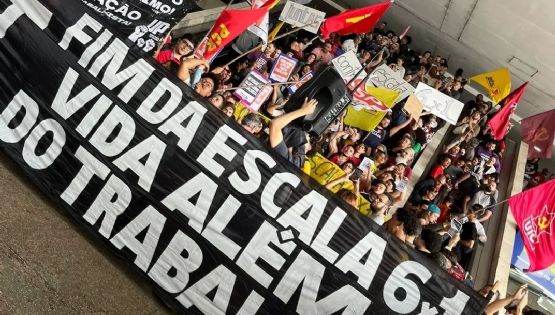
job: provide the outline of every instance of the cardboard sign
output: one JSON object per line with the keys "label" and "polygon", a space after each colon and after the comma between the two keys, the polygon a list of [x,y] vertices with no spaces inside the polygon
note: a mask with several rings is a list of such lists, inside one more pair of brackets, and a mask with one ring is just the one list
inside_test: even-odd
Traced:
{"label": "cardboard sign", "polygon": [[410,95],[406,102],[404,106],[405,111],[414,118],[415,121],[418,121],[422,113],[423,109],[423,105],[419,100],[413,93],[412,95]]}
{"label": "cardboard sign", "polygon": [[278,82],[283,83],[288,81],[290,76],[292,75],[298,60],[283,54],[280,54],[276,59],[274,63],[271,71],[269,77],[273,82]]}
{"label": "cardboard sign", "polygon": [[422,104],[424,109],[454,125],[456,124],[464,106],[462,102],[458,101],[439,91],[421,82],[420,82],[417,87],[414,94]]}
{"label": "cardboard sign", "polygon": [[280,21],[283,21],[295,27],[303,27],[303,29],[314,34],[318,32],[320,26],[324,19],[325,19],[326,13],[321,11],[316,10],[295,2],[291,1],[287,1],[285,5],[279,18]]}
{"label": "cardboard sign", "polygon": [[[351,80],[363,67],[356,55],[354,51],[349,51],[333,59],[332,63],[342,78],[347,82]],[[362,71],[358,76],[363,78],[366,76],[366,72]]]}
{"label": "cardboard sign", "polygon": [[292,94],[296,92],[302,85],[308,81],[314,76],[313,72],[309,72],[302,77],[301,78],[299,82],[288,87],[289,92]]}
{"label": "cardboard sign", "polygon": [[373,83],[377,87],[382,87],[399,92],[400,94],[395,103],[399,102],[409,96],[414,91],[414,87],[407,82],[396,72],[391,69],[387,65],[383,64],[375,69],[370,76],[369,81]]}
{"label": "cardboard sign", "polygon": [[263,87],[263,84],[270,84],[270,81],[256,71],[253,70],[247,75],[240,85],[242,88],[235,91],[234,94],[236,96],[240,99],[243,104],[253,111],[256,112],[271,94],[273,90],[271,86],[267,85]]}

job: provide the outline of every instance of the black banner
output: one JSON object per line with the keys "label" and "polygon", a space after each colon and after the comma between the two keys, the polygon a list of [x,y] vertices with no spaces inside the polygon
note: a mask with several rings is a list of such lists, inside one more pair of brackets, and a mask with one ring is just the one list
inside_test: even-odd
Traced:
{"label": "black banner", "polygon": [[96,12],[101,19],[102,25],[110,24],[117,35],[126,38],[131,43],[146,52],[153,52],[167,33],[191,10],[196,6],[197,0],[80,0],[86,5]]}
{"label": "black banner", "polygon": [[319,186],[303,184],[299,171],[194,93],[191,89],[149,60],[142,59],[78,1],[38,0],[15,1],[0,0],[0,146],[24,171],[30,179],[134,270],[150,281],[165,301],[181,312],[213,314],[280,314],[284,313],[325,314],[339,312],[353,314],[480,314],[485,301],[470,288],[455,280],[423,255],[408,247]]}

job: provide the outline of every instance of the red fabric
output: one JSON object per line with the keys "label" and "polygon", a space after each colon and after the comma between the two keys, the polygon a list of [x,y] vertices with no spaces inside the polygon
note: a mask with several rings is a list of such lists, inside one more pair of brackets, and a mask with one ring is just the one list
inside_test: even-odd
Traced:
{"label": "red fabric", "polygon": [[320,30],[324,38],[328,38],[331,33],[335,32],[341,35],[346,35],[356,33],[366,33],[371,32],[373,28],[390,6],[392,2],[389,1],[357,9],[348,10],[338,15],[326,19],[321,25]]}
{"label": "red fabric", "polygon": [[354,156],[351,156],[349,159],[350,162],[354,164],[355,167],[358,167],[362,161],[362,160]]}
{"label": "red fabric", "polygon": [[448,273],[456,279],[463,281],[465,280],[465,272],[463,268],[458,264],[454,266],[451,269],[447,270]]}
{"label": "red fabric", "polygon": [[436,165],[432,170],[430,174],[431,177],[435,179],[436,178],[441,175],[444,174],[444,168],[440,165]]}
{"label": "red fabric", "polygon": [[555,110],[551,110],[525,119],[521,121],[522,135],[522,139],[529,145],[528,158],[551,158],[552,152],[553,142],[555,135]]}
{"label": "red fabric", "polygon": [[530,261],[530,272],[544,269],[550,267],[555,261],[555,227],[552,225],[555,218],[555,179],[511,197],[508,202],[512,213],[521,232],[526,250]]}
{"label": "red fabric", "polygon": [[450,212],[450,208],[445,204],[441,204],[438,206],[441,210],[440,215],[437,220],[438,223],[442,223],[447,222],[445,221],[449,219]]}
{"label": "red fabric", "polygon": [[524,92],[529,82],[526,82],[506,97],[503,102],[504,105],[500,111],[496,113],[494,117],[488,122],[488,126],[491,128],[494,139],[499,141],[499,140],[503,139],[507,131],[510,119]]}
{"label": "red fabric", "polygon": [[204,60],[209,60],[217,54],[222,49],[229,44],[249,27],[256,23],[260,22],[268,11],[269,5],[274,2],[269,1],[268,4],[258,9],[240,10],[224,10],[220,15],[216,21],[213,28],[208,37],[208,41],[206,45],[206,50],[203,55]]}
{"label": "red fabric", "polygon": [[160,64],[164,64],[170,61],[171,61],[179,65],[181,61],[173,56],[173,51],[172,49],[168,49],[166,50],[160,51],[156,58],[156,61]]}

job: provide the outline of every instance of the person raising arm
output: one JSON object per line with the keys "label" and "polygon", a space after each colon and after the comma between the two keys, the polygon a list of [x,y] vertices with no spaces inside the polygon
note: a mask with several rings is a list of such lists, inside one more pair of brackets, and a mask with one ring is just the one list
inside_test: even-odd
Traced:
{"label": "person raising arm", "polygon": [[209,64],[206,60],[201,59],[191,58],[192,59],[183,60],[180,64],[178,71],[177,70],[177,75],[179,79],[187,83],[190,81],[191,76],[191,72],[195,70],[198,66],[203,66],[206,68],[204,69],[209,69],[210,65]]}
{"label": "person raising arm", "polygon": [[298,109],[294,111],[290,112],[278,117],[271,120],[269,126],[269,141],[271,148],[275,150],[278,153],[286,158],[288,157],[288,149],[284,142],[282,130],[293,121],[298,118],[308,115],[312,114],[315,110],[318,103],[315,99],[308,100],[306,97],[304,104]]}

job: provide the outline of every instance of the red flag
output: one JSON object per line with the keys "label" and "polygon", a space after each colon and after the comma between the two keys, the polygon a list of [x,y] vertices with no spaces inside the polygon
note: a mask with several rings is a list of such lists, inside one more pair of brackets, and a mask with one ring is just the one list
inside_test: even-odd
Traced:
{"label": "red flag", "polygon": [[555,227],[552,225],[555,218],[555,180],[551,180],[543,184],[511,197],[508,202],[512,213],[521,232],[528,256],[530,260],[530,272],[544,269],[550,267],[555,261]]}
{"label": "red flag", "polygon": [[[216,21],[212,30],[207,37],[206,46],[205,44],[206,50],[202,53],[196,52],[195,55],[202,55],[204,59],[209,60],[224,47],[231,42],[253,24],[260,22],[268,11],[268,6],[264,6],[258,9],[242,10],[231,10],[227,9],[222,12]],[[202,44],[199,49],[203,46]]]}
{"label": "red flag", "polygon": [[504,105],[502,109],[498,112],[495,115],[488,123],[488,126],[492,129],[492,134],[495,140],[502,140],[506,134],[508,127],[510,119],[518,104],[529,82],[526,82],[506,97],[502,102]]}
{"label": "red flag", "polygon": [[529,144],[528,158],[551,158],[552,153],[553,141],[555,137],[555,110],[551,110],[537,115],[526,118],[521,121],[522,133],[522,140],[528,144]]}
{"label": "red flag", "polygon": [[324,38],[328,38],[331,33],[335,32],[341,35],[346,35],[354,33],[366,33],[371,32],[373,28],[390,6],[392,2],[389,1],[380,3],[362,8],[350,10],[344,12],[336,16],[331,17],[325,20],[321,25],[320,30]]}

